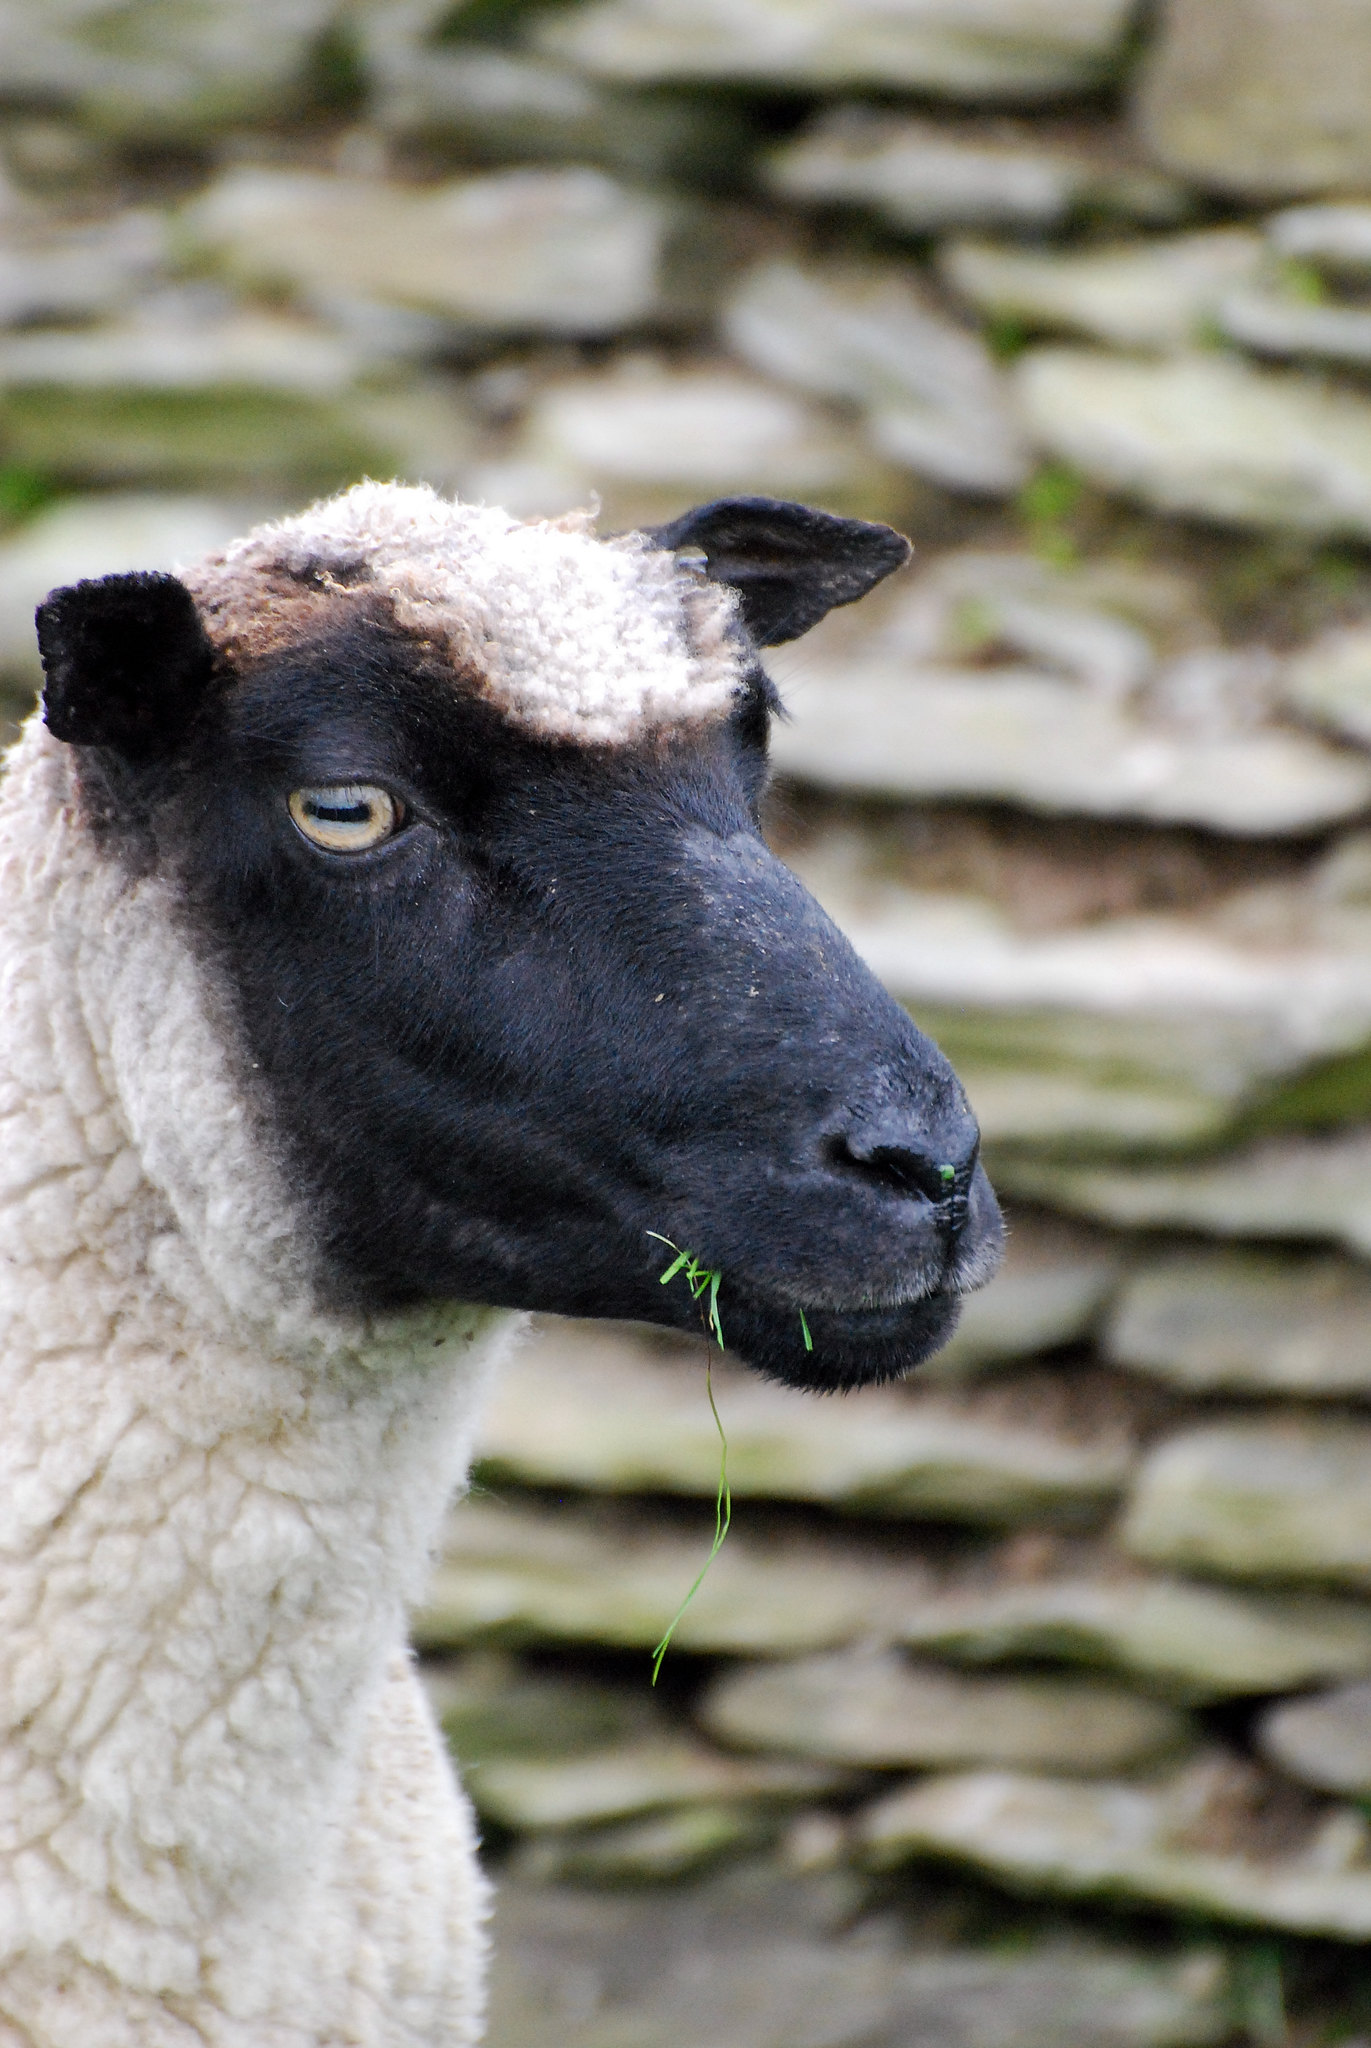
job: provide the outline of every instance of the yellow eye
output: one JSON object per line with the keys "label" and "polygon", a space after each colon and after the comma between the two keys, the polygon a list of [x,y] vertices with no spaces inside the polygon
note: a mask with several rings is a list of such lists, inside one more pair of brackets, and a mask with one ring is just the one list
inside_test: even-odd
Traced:
{"label": "yellow eye", "polygon": [[400,806],[386,790],[376,785],[358,783],[307,787],[291,792],[288,811],[301,834],[315,845],[332,852],[348,853],[370,850],[394,834],[403,819]]}

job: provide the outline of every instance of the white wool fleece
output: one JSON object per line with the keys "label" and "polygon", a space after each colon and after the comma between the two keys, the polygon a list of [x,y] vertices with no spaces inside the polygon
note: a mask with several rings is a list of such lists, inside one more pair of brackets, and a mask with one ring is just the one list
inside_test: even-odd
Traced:
{"label": "white wool fleece", "polygon": [[13,2048],[461,2048],[479,2038],[485,1901],[470,1825],[404,1648],[406,1605],[418,1594],[446,1500],[465,1470],[479,1387],[520,1319],[458,1304],[377,1321],[318,1313],[310,1300],[308,1240],[229,1055],[224,1025],[157,878],[133,879],[101,855],[74,811],[72,759],[34,717],[0,786],[0,2045]]}
{"label": "white wool fleece", "polygon": [[652,731],[726,716],[740,684],[742,665],[735,593],[702,577],[638,533],[598,539],[580,519],[521,522],[502,510],[445,500],[428,487],[365,482],[292,518],[265,525],[185,573],[213,639],[250,645],[280,605],[279,574],[318,574],[326,585],[339,564],[346,573],[337,595],[377,592],[390,600],[399,624],[442,648],[455,669],[508,719],[540,737],[593,745],[630,744]]}

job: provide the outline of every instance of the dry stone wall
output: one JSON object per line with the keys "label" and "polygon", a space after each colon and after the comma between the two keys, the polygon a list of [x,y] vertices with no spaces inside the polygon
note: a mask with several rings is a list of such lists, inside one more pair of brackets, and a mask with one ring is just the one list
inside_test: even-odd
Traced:
{"label": "dry stone wall", "polygon": [[719,1465],[699,1346],[598,1326],[546,1325],[494,1395],[473,1498],[459,1507],[415,1639],[503,1879],[495,2048],[1144,2048],[1365,2042],[1371,2018],[1358,1955],[1371,1930],[1371,84],[1371,13],[1345,0],[999,0],[141,0],[0,0],[0,707],[17,719],[37,683],[31,608],[55,581],[195,556],[257,516],[366,473],[418,478],[536,515],[599,500],[610,526],[656,518],[723,491],[773,492],[900,523],[917,541],[912,571],[772,662],[794,719],[777,731],[772,838],[965,1075],[1013,1226],[1006,1269],[915,1383],[824,1402],[760,1384],[716,1357],[735,1522],[651,1689],[648,1656],[708,1551]]}

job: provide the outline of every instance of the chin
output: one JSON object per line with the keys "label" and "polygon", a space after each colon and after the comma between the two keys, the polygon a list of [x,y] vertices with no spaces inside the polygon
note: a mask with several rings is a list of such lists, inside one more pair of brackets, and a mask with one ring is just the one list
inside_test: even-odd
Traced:
{"label": "chin", "polygon": [[[949,1341],[960,1316],[961,1296],[941,1289],[913,1301],[881,1307],[850,1309],[806,1308],[803,1324],[797,1307],[747,1295],[735,1287],[727,1304],[723,1335],[728,1349],[765,1378],[812,1392],[830,1392],[894,1381],[906,1376]],[[812,1347],[807,1349],[803,1331],[807,1324]]]}

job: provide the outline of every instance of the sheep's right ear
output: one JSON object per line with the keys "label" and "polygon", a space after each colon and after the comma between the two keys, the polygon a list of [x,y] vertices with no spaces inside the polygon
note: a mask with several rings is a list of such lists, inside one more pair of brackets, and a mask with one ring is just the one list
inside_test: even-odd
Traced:
{"label": "sheep's right ear", "polygon": [[888,526],[839,516],[796,503],[751,496],[719,500],[694,508],[667,526],[644,530],[658,548],[675,551],[687,549],[703,557],[707,576],[734,589],[743,621],[757,647],[776,646],[801,636],[833,609],[856,601],[910,558],[911,542]]}
{"label": "sheep's right ear", "polygon": [[43,700],[45,722],[56,738],[72,743],[107,746],[136,761],[149,761],[175,747],[199,705],[212,673],[213,653],[189,590],[170,573],[138,572],[85,581],[53,591],[37,610],[36,623],[45,680]]}

